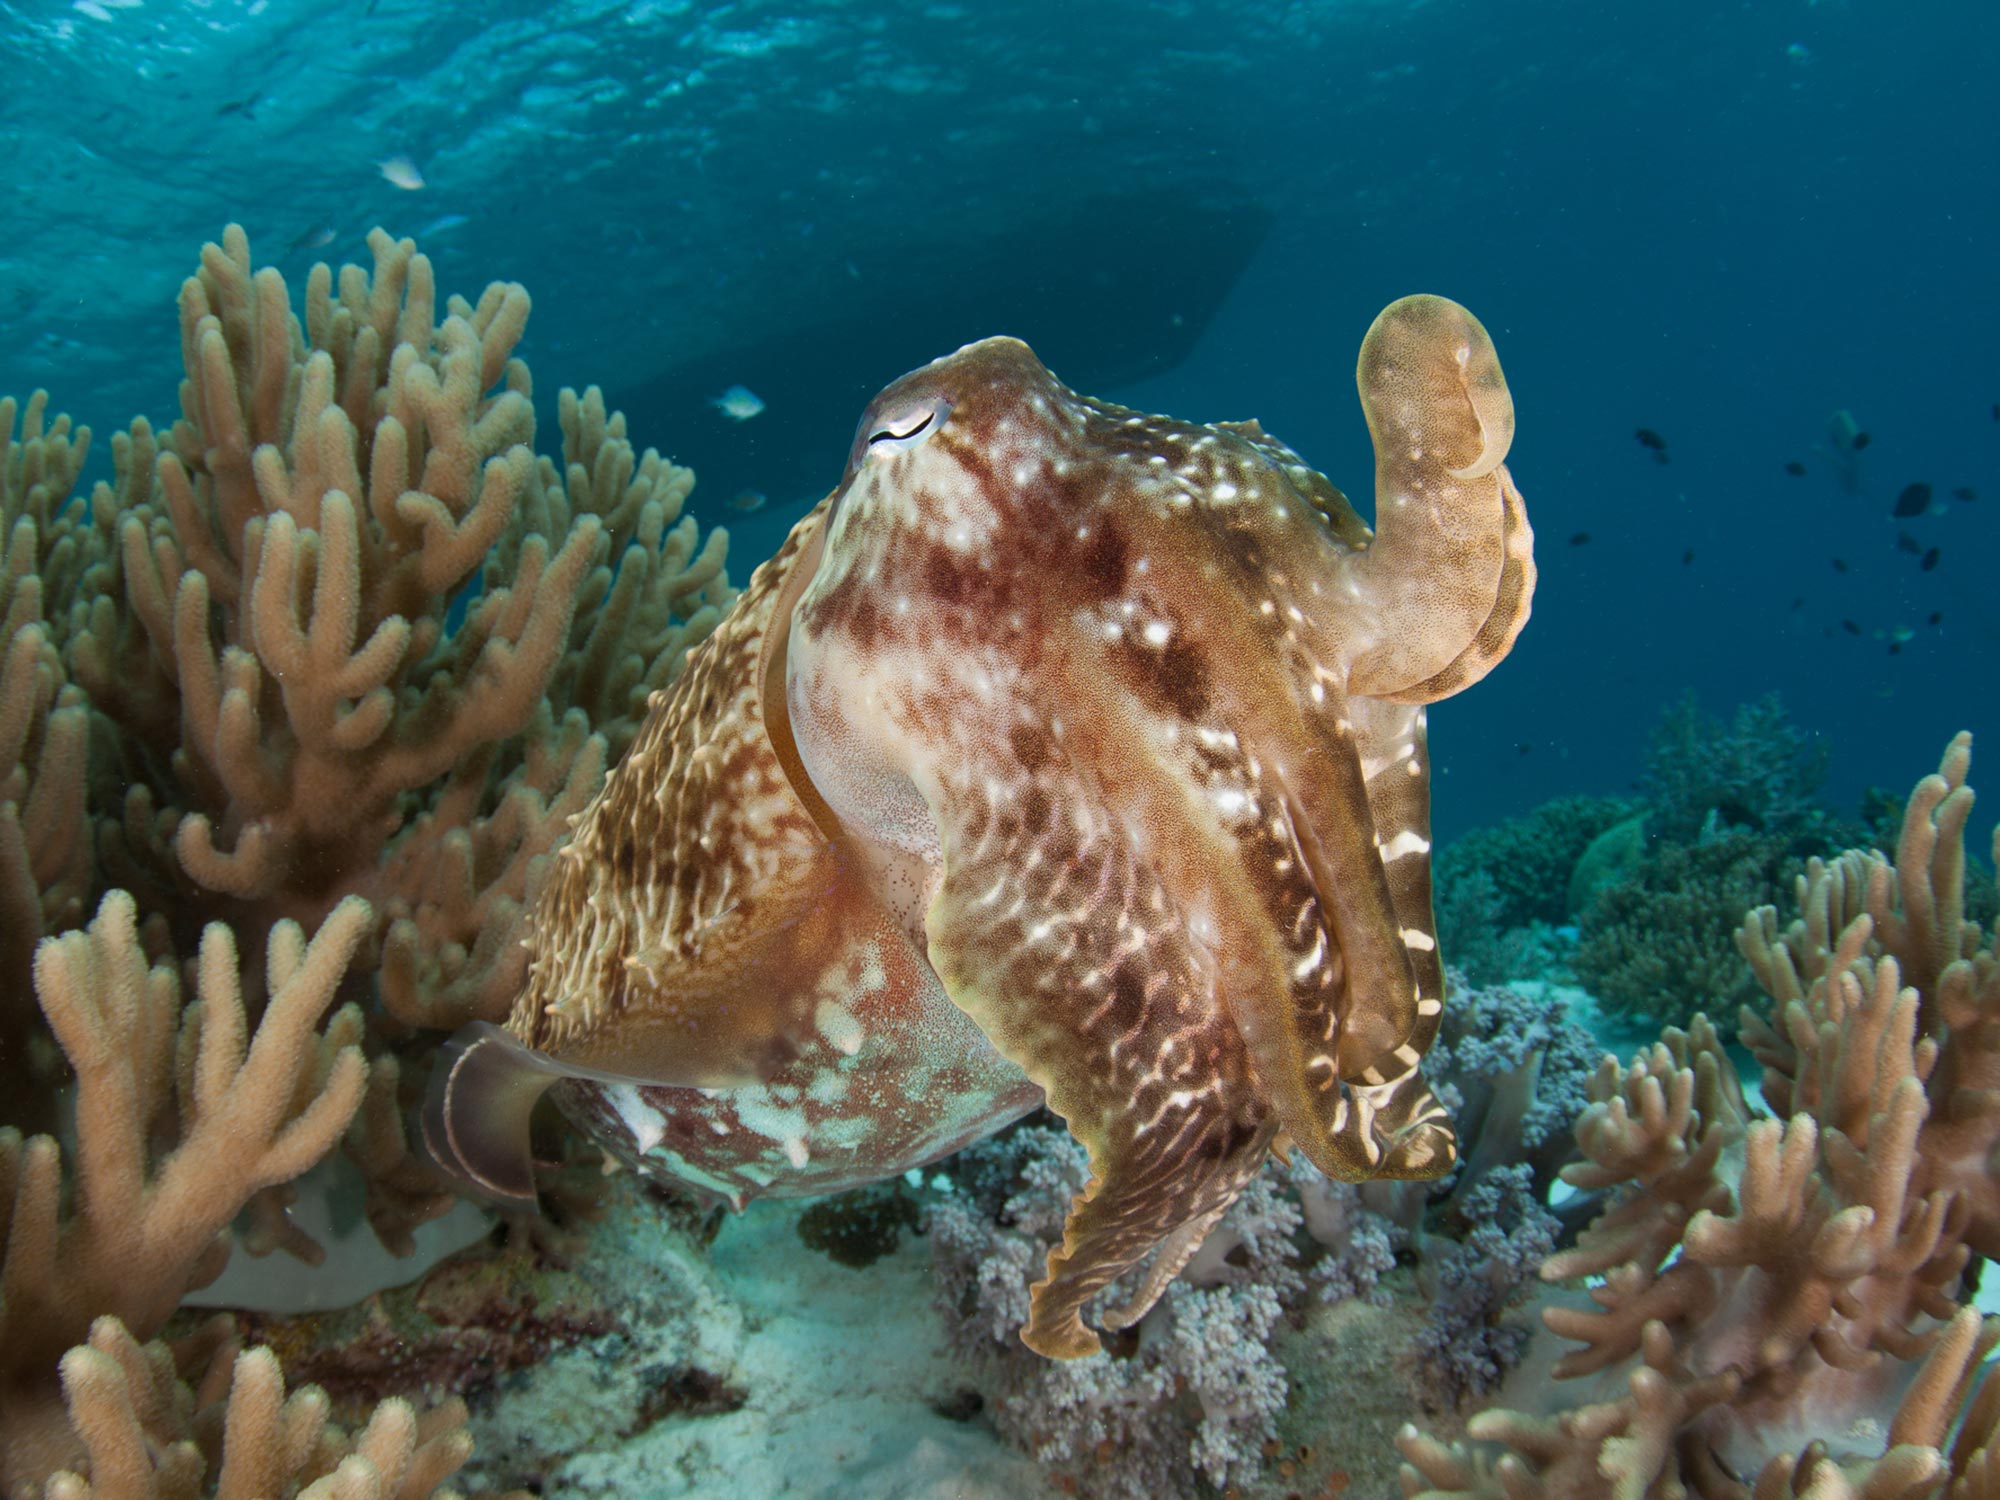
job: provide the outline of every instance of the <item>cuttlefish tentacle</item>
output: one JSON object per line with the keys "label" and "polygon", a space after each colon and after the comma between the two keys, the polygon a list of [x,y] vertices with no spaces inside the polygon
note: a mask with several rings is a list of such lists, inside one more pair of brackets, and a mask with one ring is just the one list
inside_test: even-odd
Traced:
{"label": "cuttlefish tentacle", "polygon": [[[1344,1181],[1380,1175],[1390,1160],[1450,1162],[1449,1130],[1421,1142],[1383,1134],[1376,1111],[1355,1107],[1347,1083],[1379,1088],[1412,1072],[1422,1052],[1408,1045],[1423,1016],[1434,1026],[1442,998],[1441,976],[1425,989],[1411,963],[1410,939],[1430,944],[1428,892],[1408,913],[1398,913],[1371,810],[1371,755],[1382,749],[1367,735],[1383,726],[1361,714],[1341,690],[1339,674],[1308,625],[1259,612],[1227,611],[1204,620],[1200,635],[1216,668],[1204,674],[1214,721],[1238,741],[1230,751],[1207,750],[1205,772],[1212,788],[1237,777],[1247,806],[1268,811],[1258,822],[1203,819],[1201,868],[1229,869],[1232,879],[1188,898],[1188,909],[1210,911],[1217,951],[1235,965],[1220,992],[1222,1007],[1249,1049],[1264,1097],[1292,1137],[1321,1170]],[[1399,777],[1428,788],[1427,766],[1410,771],[1418,747],[1399,741],[1393,762],[1372,773],[1375,779]],[[1175,563],[1161,561],[1170,591],[1194,583]],[[1162,826],[1172,814],[1156,809],[1150,822]]]}
{"label": "cuttlefish tentacle", "polygon": [[1350,694],[1412,702],[1432,701],[1476,681],[1504,655],[1527,618],[1534,578],[1526,511],[1503,462],[1515,431],[1512,402],[1492,342],[1478,319],[1448,299],[1422,295],[1399,299],[1377,317],[1364,339],[1356,377],[1376,454],[1376,525],[1371,545],[1345,562],[1344,571],[1373,622],[1352,635],[1358,649],[1349,662]]}
{"label": "cuttlefish tentacle", "polygon": [[[1351,704],[1339,698],[1323,711],[1326,748],[1293,768],[1285,783],[1294,835],[1322,905],[1340,965],[1341,1025],[1331,1037],[1315,1036],[1316,1027],[1296,1025],[1299,1007],[1235,1007],[1267,1083],[1266,1090],[1292,1138],[1323,1171],[1339,1180],[1360,1181],[1385,1173],[1391,1160],[1445,1171],[1455,1148],[1449,1127],[1432,1128],[1430,1115],[1413,1122],[1419,1138],[1386,1133],[1379,1110],[1342,1084],[1381,1089],[1413,1075],[1424,1052],[1414,1039],[1421,1023],[1434,1029],[1443,999],[1441,975],[1421,983],[1411,945],[1434,946],[1427,899],[1421,912],[1399,913],[1373,815],[1355,816],[1356,807],[1372,813],[1371,784],[1384,779],[1423,780],[1414,747],[1370,777]],[[1286,1032],[1265,1043],[1262,1032],[1274,1023]]]}

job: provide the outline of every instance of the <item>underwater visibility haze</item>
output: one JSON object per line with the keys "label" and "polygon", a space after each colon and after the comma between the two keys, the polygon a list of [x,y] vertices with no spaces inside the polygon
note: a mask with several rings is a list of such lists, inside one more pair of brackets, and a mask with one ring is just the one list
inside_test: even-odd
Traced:
{"label": "underwater visibility haze", "polygon": [[1168,1497],[1172,1500],[2000,1500],[2000,1327],[1985,1262],[2000,1255],[2000,975],[1991,818],[1973,805],[2000,657],[2000,315],[1995,6],[1824,0],[1658,6],[1452,0],[418,3],[414,0],[0,0],[0,149],[14,169],[0,273],[0,1487],[7,1500],[149,1497]]}

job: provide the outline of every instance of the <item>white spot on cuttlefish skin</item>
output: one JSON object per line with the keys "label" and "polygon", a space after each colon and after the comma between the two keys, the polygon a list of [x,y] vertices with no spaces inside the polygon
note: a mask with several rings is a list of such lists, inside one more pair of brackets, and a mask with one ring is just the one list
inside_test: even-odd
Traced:
{"label": "white spot on cuttlefish skin", "polygon": [[1385,863],[1414,854],[1427,854],[1432,846],[1429,841],[1413,830],[1405,829],[1380,847],[1381,856]]}
{"label": "white spot on cuttlefish skin", "polygon": [[859,1050],[865,1037],[865,1029],[851,1011],[833,1001],[822,1001],[815,1009],[815,1026],[822,1038],[837,1051],[846,1056],[854,1056]]}

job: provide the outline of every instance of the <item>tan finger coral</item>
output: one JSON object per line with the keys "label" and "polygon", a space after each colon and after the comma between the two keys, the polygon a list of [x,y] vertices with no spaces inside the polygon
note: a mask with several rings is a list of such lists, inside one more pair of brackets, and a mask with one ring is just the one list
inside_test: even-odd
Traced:
{"label": "tan finger coral", "polygon": [[[550,851],[597,788],[646,704],[733,601],[723,531],[702,532],[684,510],[694,476],[631,441],[597,392],[561,395],[562,464],[534,456],[530,377],[514,353],[530,308],[523,288],[494,284],[475,302],[442,297],[413,242],[371,234],[372,269],[314,267],[301,306],[233,226],[181,289],[182,416],[158,434],[143,418],[111,438],[114,477],[83,500],[75,492],[90,434],[34,398],[0,402],[0,1025],[4,1056],[37,1060],[33,1090],[11,1072],[0,1115],[0,1488],[30,1487],[76,1449],[57,1393],[57,1364],[101,1315],[145,1338],[222,1263],[230,1220],[247,1215],[246,1247],[319,1253],[285,1214],[290,1180],[343,1139],[368,1180],[370,1222],[393,1250],[453,1200],[404,1139],[405,1082],[428,1066],[426,1030],[502,1013],[522,977],[521,917]],[[75,1147],[58,1147],[54,1102],[64,1066],[75,1068]],[[371,1494],[351,1462],[312,1474],[310,1493]],[[184,1005],[175,958],[203,929],[194,1003]],[[320,1020],[376,977],[383,1005]],[[80,922],[111,884],[91,930],[37,946]],[[429,1493],[405,1477],[379,1493]]]}
{"label": "tan finger coral", "polygon": [[48,417],[46,393],[36,392],[23,409],[11,398],[0,399],[0,1057],[20,1059],[9,1119],[38,1129],[50,1123],[51,1086],[58,1071],[36,1019],[29,976],[34,948],[42,937],[82,921],[94,882],[86,802],[91,714],[81,691],[69,682],[61,658],[62,620],[83,566],[101,554],[101,536],[72,492],[91,438],[64,416]]}
{"label": "tan finger coral", "polygon": [[521,977],[514,929],[533,873],[657,689],[732,599],[723,531],[702,538],[682,509],[694,478],[651,451],[639,456],[595,392],[563,399],[564,467],[535,457],[531,377],[514,354],[531,306],[521,286],[495,283],[474,303],[439,296],[429,260],[409,241],[372,233],[373,269],[314,267],[299,317],[275,268],[254,269],[246,236],[233,225],[181,288],[182,411],[144,477],[148,434],[136,427],[120,447],[120,484],[92,498],[117,542],[90,572],[92,602],[78,607],[67,654],[73,676],[120,729],[131,793],[105,829],[108,873],[169,914],[224,912],[254,931],[278,915],[314,921],[345,893],[367,896],[394,931],[390,1006],[408,1024],[442,1028],[501,1013]]}
{"label": "tan finger coral", "polygon": [[[214,916],[232,921],[252,949],[274,919],[317,923],[346,895],[371,902],[360,967],[380,967],[384,1005],[366,1041],[380,1065],[354,1155],[370,1177],[370,1218],[392,1248],[453,1200],[413,1159],[401,1135],[399,1081],[424,1066],[419,1033],[502,1016],[525,976],[521,922],[547,858],[631,735],[645,705],[732,602],[725,531],[702,533],[684,508],[694,477],[651,450],[638,454],[596,390],[562,398],[563,465],[535,457],[530,375],[513,353],[530,309],[522,287],[495,283],[474,303],[438,293],[429,260],[409,241],[372,233],[373,269],[314,267],[299,315],[277,270],[254,268],[246,236],[233,225],[181,288],[182,417],[159,438],[143,420],[113,438],[116,477],[82,505],[71,496],[85,436],[32,401],[0,482],[8,522],[15,676],[35,687],[1,731],[22,744],[20,787],[0,786],[0,961],[13,954],[21,977],[0,996],[0,1026],[31,1038],[24,959],[39,936],[80,918],[96,880],[119,885],[184,941]],[[101,783],[84,799],[84,755],[40,753],[51,732],[72,749],[86,728],[85,701],[103,717]],[[303,1245],[266,1212],[267,1241]],[[63,839],[38,834],[67,817]]]}
{"label": "tan finger coral", "polygon": [[246,1016],[234,939],[220,923],[206,930],[197,967],[199,1003],[183,1009],[176,964],[149,962],[140,945],[132,900],[113,891],[88,929],[45,941],[36,958],[36,983],[50,1025],[75,1070],[75,1145],[66,1186],[62,1148],[53,1137],[0,1128],[0,1483],[12,1487],[60,1462],[70,1442],[54,1383],[58,1360],[101,1316],[112,1315],[143,1338],[160,1329],[186,1292],[214,1278],[227,1256],[227,1226],[251,1195],[303,1172],[337,1143],[360,1101],[366,1068],[359,1050],[361,1015],[351,1006],[320,1025],[370,916],[364,902],[344,901],[308,943],[295,924],[279,924],[266,947],[268,1002],[253,1032]]}
{"label": "tan finger coral", "polygon": [[1403,1435],[1405,1495],[1637,1499],[1674,1493],[1712,1500],[1957,1497],[1989,1494],[1997,1396],[1987,1391],[1965,1408],[1973,1372],[2000,1334],[1961,1305],[1967,1261],[1996,1247],[1995,1147],[2000,1138],[2000,979],[1993,941],[1963,916],[1963,831],[1971,809],[1969,736],[1959,736],[1909,800],[1895,862],[1868,852],[1812,864],[1798,884],[1799,918],[1783,929],[1770,907],[1749,914],[1738,941],[1773,1005],[1743,1014],[1742,1035],[1763,1066],[1762,1095],[1777,1119],[1750,1110],[1711,1027],[1701,1020],[1623,1066],[1606,1061],[1576,1131],[1585,1160],[1564,1174],[1575,1187],[1611,1190],[1605,1207],[1572,1247],[1545,1263],[1545,1279],[1581,1283],[1588,1294],[1545,1309],[1548,1330],[1579,1345],[1556,1363],[1558,1414],[1491,1411],[1472,1418],[1468,1435],[1501,1448],[1500,1456]]}
{"label": "tan finger coral", "polygon": [[276,271],[251,272],[247,241],[235,231],[182,288],[183,411],[157,464],[153,496],[119,521],[119,582],[130,613],[106,601],[73,651],[76,672],[94,699],[128,726],[147,716],[137,700],[148,694],[177,701],[181,734],[171,789],[187,802],[171,831],[178,868],[201,887],[249,903],[286,903],[357,885],[399,823],[397,799],[438,779],[477,749],[526,727],[566,646],[571,614],[597,536],[594,522],[522,546],[514,575],[489,587],[460,630],[446,634],[442,606],[477,571],[535,477],[525,371],[508,360],[528,311],[521,288],[494,286],[476,309],[458,303],[439,325],[428,260],[378,233],[374,278],[348,267],[336,303],[325,267],[314,271],[303,332]]}
{"label": "tan finger coral", "polygon": [[[142,1345],[113,1317],[94,1323],[88,1342],[69,1351],[61,1365],[69,1416],[87,1451],[85,1471],[65,1470],[49,1477],[44,1500],[177,1500],[210,1494],[218,1500],[263,1500],[294,1496],[304,1500],[456,1500],[455,1492],[439,1488],[472,1453],[463,1403],[454,1400],[420,1417],[404,1400],[392,1399],[375,1406],[362,1430],[350,1435],[328,1420],[329,1400],[312,1385],[287,1394],[277,1359],[268,1348],[236,1353],[233,1341],[212,1335],[176,1352],[160,1342]],[[193,1386],[182,1381],[185,1373],[200,1377]]]}

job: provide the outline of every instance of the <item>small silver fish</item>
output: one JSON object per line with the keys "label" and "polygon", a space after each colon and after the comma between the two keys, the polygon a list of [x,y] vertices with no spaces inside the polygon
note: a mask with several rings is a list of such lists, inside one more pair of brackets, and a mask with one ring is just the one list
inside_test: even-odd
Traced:
{"label": "small silver fish", "polygon": [[426,184],[421,172],[415,163],[407,156],[397,155],[377,163],[381,176],[397,188],[408,191],[422,190]]}
{"label": "small silver fish", "polygon": [[746,488],[740,491],[727,502],[729,509],[740,514],[750,514],[762,509],[768,501],[765,492],[752,488]]}
{"label": "small silver fish", "polygon": [[761,413],[765,408],[764,401],[742,384],[736,384],[731,386],[720,395],[711,399],[711,404],[724,415],[734,420],[745,421]]}

